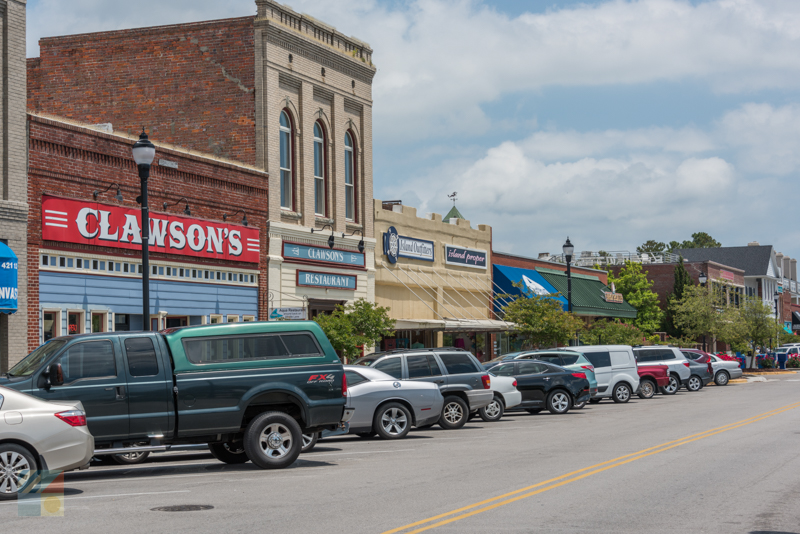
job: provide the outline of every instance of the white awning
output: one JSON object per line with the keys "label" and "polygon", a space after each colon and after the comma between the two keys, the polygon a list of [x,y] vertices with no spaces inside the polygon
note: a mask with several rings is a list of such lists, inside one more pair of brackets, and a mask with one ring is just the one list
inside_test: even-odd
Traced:
{"label": "white awning", "polygon": [[503,321],[486,319],[484,320],[452,320],[446,319],[444,331],[449,332],[469,332],[473,331],[482,332],[500,332],[512,330],[514,325]]}
{"label": "white awning", "polygon": [[445,321],[441,320],[433,320],[425,319],[421,320],[409,319],[397,319],[395,322],[395,330],[418,330],[422,329],[429,330],[445,330]]}

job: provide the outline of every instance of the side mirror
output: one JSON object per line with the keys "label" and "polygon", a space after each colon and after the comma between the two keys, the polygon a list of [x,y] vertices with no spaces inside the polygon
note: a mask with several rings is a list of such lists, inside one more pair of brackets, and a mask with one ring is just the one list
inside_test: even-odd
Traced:
{"label": "side mirror", "polygon": [[48,368],[48,374],[49,382],[51,386],[58,386],[63,385],[64,381],[63,372],[62,367],[60,363],[53,363]]}

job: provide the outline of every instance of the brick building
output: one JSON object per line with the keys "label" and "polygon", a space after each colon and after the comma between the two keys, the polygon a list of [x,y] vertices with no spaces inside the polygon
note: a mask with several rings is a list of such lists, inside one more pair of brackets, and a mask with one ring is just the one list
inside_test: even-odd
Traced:
{"label": "brick building", "polygon": [[272,307],[301,309],[313,315],[360,296],[374,301],[374,246],[372,210],[372,83],[376,70],[371,61],[372,51],[368,45],[316,20],[270,0],[256,0],[257,15],[232,19],[41,39],[41,56],[28,61],[28,104],[30,111],[62,116],[92,124],[110,123],[113,130],[136,134],[144,125],[152,139],[237,160],[267,171],[269,196],[262,202],[267,214],[268,249],[268,281],[266,295]]}
{"label": "brick building", "polygon": [[27,280],[26,263],[28,207],[27,203],[25,91],[26,85],[25,50],[26,0],[0,0],[0,31],[2,35],[0,42],[0,61],[2,65],[2,82],[0,120],[2,120],[0,143],[0,177],[1,182],[0,207],[0,242],[3,249],[7,245],[17,258],[17,284],[15,288],[5,287],[5,293],[10,289],[18,290],[16,314],[0,311],[0,372],[6,371],[12,355],[25,354],[27,347],[25,332],[28,318],[27,298],[26,294]]}
{"label": "brick building", "polygon": [[[141,183],[130,151],[136,136],[109,133],[63,119],[29,114],[28,260],[30,318],[26,345],[29,350],[50,338],[69,333],[141,329],[141,239],[138,197]],[[267,315],[266,275],[267,173],[253,166],[156,142],[156,155],[149,182],[151,273],[151,329],[195,324],[257,320]],[[13,353],[12,363],[26,354],[25,350]]]}

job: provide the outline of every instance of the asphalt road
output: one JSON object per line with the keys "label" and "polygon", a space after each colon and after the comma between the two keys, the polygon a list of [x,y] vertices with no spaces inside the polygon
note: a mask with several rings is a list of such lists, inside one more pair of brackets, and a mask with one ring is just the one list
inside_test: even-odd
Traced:
{"label": "asphalt road", "polygon": [[[386,533],[433,532],[442,533],[527,532],[655,532],[800,533],[800,375],[785,375],[767,382],[710,386],[696,393],[686,393],[617,405],[607,401],[562,416],[509,414],[499,423],[472,422],[459,431],[427,430],[413,433],[405,440],[392,442],[346,437],[321,441],[314,450],[283,471],[262,471],[250,465],[226,466],[204,453],[174,453],[157,456],[153,462],[129,468],[102,465],[67,475],[64,517],[18,517],[17,504],[0,504],[0,533],[53,532],[65,533],[222,532]],[[185,504],[212,505],[212,510],[189,512],[151,511],[156,507]]]}

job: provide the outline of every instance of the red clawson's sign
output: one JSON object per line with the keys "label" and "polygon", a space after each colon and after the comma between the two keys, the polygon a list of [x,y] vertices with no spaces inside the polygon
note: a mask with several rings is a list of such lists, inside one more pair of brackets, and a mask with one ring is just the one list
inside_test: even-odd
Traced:
{"label": "red clawson's sign", "polygon": [[[42,236],[44,240],[85,244],[106,247],[141,250],[141,210],[112,205],[59,198],[43,195],[42,208]],[[256,263],[260,261],[259,229],[154,212],[150,216],[149,246],[151,251],[179,255]]]}

